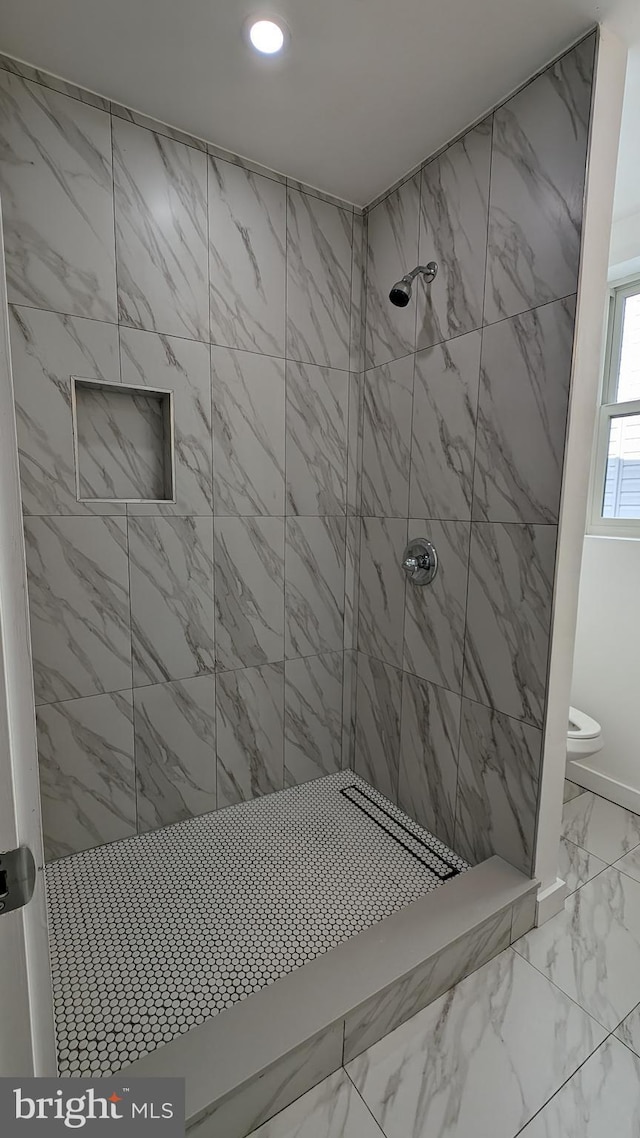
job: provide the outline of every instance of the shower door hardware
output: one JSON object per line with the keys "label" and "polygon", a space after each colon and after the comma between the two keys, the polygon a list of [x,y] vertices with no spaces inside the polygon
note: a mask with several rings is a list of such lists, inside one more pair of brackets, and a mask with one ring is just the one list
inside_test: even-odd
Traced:
{"label": "shower door hardware", "polygon": [[409,542],[404,552],[402,566],[412,584],[418,586],[423,586],[432,582],[437,572],[438,566],[438,560],[436,550],[430,541],[425,538],[415,538]]}
{"label": "shower door hardware", "polygon": [[30,901],[34,891],[36,872],[35,862],[30,849],[26,845],[13,850],[0,853],[0,915],[22,907]]}

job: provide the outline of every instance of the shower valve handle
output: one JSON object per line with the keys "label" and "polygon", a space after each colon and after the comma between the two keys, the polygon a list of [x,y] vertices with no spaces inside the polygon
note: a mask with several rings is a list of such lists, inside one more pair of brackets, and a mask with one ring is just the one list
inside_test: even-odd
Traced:
{"label": "shower valve handle", "polygon": [[417,538],[410,541],[404,552],[402,566],[412,584],[422,586],[432,582],[436,574],[438,566],[438,560],[436,551],[430,540]]}

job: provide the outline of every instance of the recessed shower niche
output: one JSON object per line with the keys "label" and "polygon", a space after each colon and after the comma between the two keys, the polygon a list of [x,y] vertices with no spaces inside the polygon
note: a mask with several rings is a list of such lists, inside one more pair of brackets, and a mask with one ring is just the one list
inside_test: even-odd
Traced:
{"label": "recessed shower niche", "polygon": [[72,377],[72,404],[76,474],[76,492],[78,500],[84,502],[158,502],[175,500],[174,422],[173,392],[165,390]]}

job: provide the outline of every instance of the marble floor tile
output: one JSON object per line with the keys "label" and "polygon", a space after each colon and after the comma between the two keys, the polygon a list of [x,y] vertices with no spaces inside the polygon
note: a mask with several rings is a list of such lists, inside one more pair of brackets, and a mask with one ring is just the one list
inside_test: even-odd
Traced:
{"label": "marble floor tile", "polygon": [[347,370],[350,365],[350,304],[353,214],[349,211],[292,188],[287,190],[287,359]]}
{"label": "marble floor tile", "polygon": [[280,518],[216,518],[214,535],[216,668],[220,670],[251,666],[284,659],[284,520]]}
{"label": "marble floor tile", "polygon": [[201,152],[119,118],[113,118],[114,177],[119,320],[123,325],[209,342],[207,234],[207,157]]}
{"label": "marble floor tile", "polygon": [[253,1131],[249,1138],[383,1138],[382,1132],[344,1070],[340,1069],[269,1121]]}
{"label": "marble floor tile", "polygon": [[120,327],[120,342],[122,381],[134,385],[149,386],[173,392],[175,480],[176,503],[129,504],[127,508],[129,516],[210,516],[213,508],[212,477],[212,444],[211,383],[209,345],[185,339]]}
{"label": "marble floor tile", "polygon": [[410,355],[364,373],[364,409],[362,455],[362,512],[365,516],[406,517],[408,509],[413,391],[414,356]]}
{"label": "marble floor tile", "polygon": [[437,551],[438,571],[433,581],[426,587],[414,586],[408,579],[405,591],[405,603],[403,665],[406,670],[458,693],[462,690],[465,623],[469,556],[470,524],[463,522],[443,522],[409,519],[408,538],[424,537],[431,541]]}
{"label": "marble floor tile", "polygon": [[411,453],[410,514],[416,517],[468,520],[471,516],[472,487],[481,345],[481,334],[475,331],[444,344],[416,353]]}
{"label": "marble floor tile", "polygon": [[355,755],[355,771],[393,802],[397,803],[399,768],[402,686],[402,671],[362,653],[358,653],[356,708]]}
{"label": "marble floor tile", "polygon": [[129,518],[129,536],[133,673],[135,686],[201,675],[213,671],[215,665],[214,642],[213,555],[213,518],[148,518]]}
{"label": "marble floor tile", "polygon": [[563,802],[567,802],[585,792],[584,788],[566,779],[565,779],[564,783],[563,798]]}
{"label": "marble floor tile", "polygon": [[286,483],[287,513],[303,515],[343,515],[346,509],[349,373],[331,368],[287,362],[286,369]]}
{"label": "marble floor tile", "polygon": [[517,951],[607,1029],[612,1031],[640,1000],[640,884],[611,867],[594,877],[568,898],[564,911],[516,942]]}
{"label": "marble floor tile", "polygon": [[519,315],[486,328],[483,335],[473,493],[473,517],[478,520],[507,522],[552,523],[557,522],[561,492],[575,315],[575,300],[573,296]]}
{"label": "marble floor tile", "polygon": [[131,685],[131,644],[128,546],[126,518],[32,517],[25,519],[25,535],[34,677],[36,703],[50,703],[111,691],[119,691]]}
{"label": "marble floor tile", "polygon": [[494,116],[488,246],[485,298],[485,322],[489,323],[576,292],[578,273],[584,186],[596,35],[592,35],[574,48],[499,108]]}
{"label": "marble floor tile", "polygon": [[286,187],[276,181],[210,155],[208,161],[210,337],[214,344],[283,357],[285,348],[286,222]]}
{"label": "marble floor tile", "polygon": [[136,834],[133,710],[132,691],[121,691],[44,706],[37,709],[37,727],[42,799],[43,826],[47,859],[58,858]]}
{"label": "marble floor tile", "polygon": [[216,809],[215,712],[215,676],[202,676],[180,682],[158,684],[134,690],[134,712],[137,814],[139,832],[169,825]]}
{"label": "marble floor tile", "polygon": [[609,864],[617,861],[640,844],[640,817],[618,805],[590,792],[586,792],[564,804],[562,830],[563,836]]}
{"label": "marble floor tile", "polygon": [[640,1059],[611,1036],[584,1064],[521,1132],[519,1138],[611,1138],[635,1138],[640,1132]]}
{"label": "marble floor tile", "polygon": [[214,459],[214,510],[217,515],[283,515],[285,506],[285,364],[282,360],[254,353],[213,346],[211,352]]}
{"label": "marble floor tile", "polygon": [[615,867],[635,880],[640,882],[640,845],[635,848],[615,863]]}
{"label": "marble floor tile", "polygon": [[291,786],[341,770],[342,744],[342,706],[343,652],[333,652],[299,659],[287,660],[285,664],[284,743],[284,786]]}
{"label": "marble floor tile", "polygon": [[363,518],[361,524],[358,646],[360,651],[383,660],[395,667],[402,668],[403,650],[403,631],[405,596],[405,575],[401,566],[407,539],[407,521],[400,519]]}
{"label": "marble floor tile", "polygon": [[607,867],[607,863],[565,838],[560,838],[558,876],[565,881],[569,894],[573,893],[593,877]]}
{"label": "marble floor tile", "polygon": [[424,348],[481,327],[486,257],[486,241],[491,153],[492,117],[488,117],[422,169],[419,263],[424,264],[434,259],[438,265],[438,274],[430,285],[420,278],[416,283],[417,321],[417,349]]}
{"label": "marble floor tile", "polygon": [[500,1138],[512,1138],[606,1037],[598,1024],[511,950],[505,951],[348,1065],[346,1070],[388,1138]]}
{"label": "marble floor tile", "polygon": [[285,645],[287,658],[312,655],[322,652],[343,650],[343,639],[346,519],[338,517],[299,517],[285,519]]}
{"label": "marble floor tile", "polygon": [[614,1032],[614,1035],[619,1039],[637,1055],[640,1056],[640,1003],[626,1017]]}
{"label": "marble floor tile", "polygon": [[463,695],[539,727],[543,722],[556,543],[556,527],[489,523],[472,523]]}
{"label": "marble floor tile", "polygon": [[116,320],[116,283],[113,226],[113,185],[110,120],[106,112],[2,70],[0,74],[0,131],[4,143],[1,181],[8,301],[111,322]]}
{"label": "marble floor tile", "polygon": [[118,331],[115,325],[25,307],[9,306],[9,319],[23,509],[26,515],[125,514],[125,505],[82,503],[77,500],[71,398],[71,377],[75,376],[115,383],[120,379],[118,352]]}
{"label": "marble floor tile", "polygon": [[398,803],[407,813],[442,841],[451,846],[454,841],[456,794],[458,774],[458,751],[460,724],[460,697],[443,688],[412,675],[404,671],[403,682]]}
{"label": "marble floor tile", "polygon": [[217,794],[219,808],[250,799],[282,789],[284,784],[284,663],[275,663],[262,666],[219,673],[216,679]]}
{"label": "marble floor tile", "polygon": [[418,263],[419,217],[420,199],[420,174],[407,181],[372,209],[368,216],[368,253],[367,262],[365,367],[372,368],[413,352],[415,348],[416,322],[415,301],[403,308],[393,306],[389,300],[389,292],[394,282],[400,279]]}

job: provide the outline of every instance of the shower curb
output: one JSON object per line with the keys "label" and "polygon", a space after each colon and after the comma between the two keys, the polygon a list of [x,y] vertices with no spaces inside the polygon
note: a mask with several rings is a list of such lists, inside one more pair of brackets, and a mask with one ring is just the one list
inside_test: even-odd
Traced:
{"label": "shower curb", "polygon": [[123,1069],[129,1076],[185,1077],[188,1138],[242,1138],[347,1062],[429,1004],[530,929],[534,925],[537,884],[496,855],[429,894]]}

